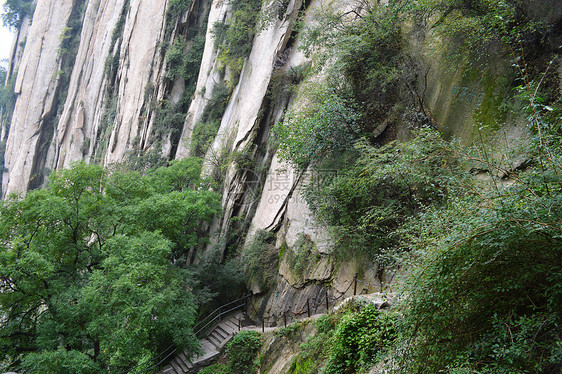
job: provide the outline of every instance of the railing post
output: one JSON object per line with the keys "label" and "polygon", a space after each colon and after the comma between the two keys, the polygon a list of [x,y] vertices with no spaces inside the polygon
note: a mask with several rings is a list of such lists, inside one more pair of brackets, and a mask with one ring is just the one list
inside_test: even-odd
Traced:
{"label": "railing post", "polygon": [[222,320],[222,307],[221,305],[218,309],[218,315],[219,321]]}
{"label": "railing post", "polygon": [[328,299],[328,295],[327,291],[325,295],[326,307],[326,313],[329,309],[329,303]]}
{"label": "railing post", "polygon": [[262,321],[262,332],[265,332],[265,323],[263,318]]}
{"label": "railing post", "polygon": [[238,330],[240,333],[241,329],[241,320],[242,319],[238,318]]}
{"label": "railing post", "polygon": [[288,326],[287,325],[286,314],[286,311],[283,316],[284,318],[284,327]]}
{"label": "railing post", "polygon": [[358,273],[355,273],[354,280],[354,291],[353,295],[355,296],[357,291],[357,285],[358,277]]}
{"label": "railing post", "polygon": [[308,318],[312,317],[311,316],[310,310],[310,306],[309,299],[307,299],[307,310]]}

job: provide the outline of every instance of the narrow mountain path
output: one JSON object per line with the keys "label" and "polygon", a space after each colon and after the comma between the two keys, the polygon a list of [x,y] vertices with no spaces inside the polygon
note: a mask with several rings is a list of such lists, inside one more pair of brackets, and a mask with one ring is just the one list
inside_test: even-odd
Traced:
{"label": "narrow mountain path", "polygon": [[[207,337],[201,340],[201,347],[202,353],[190,362],[186,353],[181,353],[174,358],[171,362],[158,372],[158,374],[186,374],[194,372],[196,369],[200,369],[207,365],[220,354],[221,349],[240,331],[251,331],[264,332],[275,331],[283,326],[268,327],[254,326],[247,326],[240,328],[239,321],[244,319],[244,312],[237,312],[216,325],[207,336]],[[352,300],[360,298],[373,303],[379,310],[388,307],[388,302],[386,298],[382,298],[380,294],[376,294],[352,296],[345,299],[331,310],[337,310]],[[326,313],[320,313],[307,318],[299,319],[299,321],[312,320],[317,320]]]}
{"label": "narrow mountain path", "polygon": [[191,362],[185,353],[181,353],[174,358],[169,364],[159,371],[159,374],[184,374],[192,372],[194,369],[203,367],[207,362],[211,361],[219,355],[221,349],[235,335],[239,332],[239,322],[243,317],[243,312],[238,312],[217,324],[205,338],[201,340],[201,347],[202,353],[194,358]]}

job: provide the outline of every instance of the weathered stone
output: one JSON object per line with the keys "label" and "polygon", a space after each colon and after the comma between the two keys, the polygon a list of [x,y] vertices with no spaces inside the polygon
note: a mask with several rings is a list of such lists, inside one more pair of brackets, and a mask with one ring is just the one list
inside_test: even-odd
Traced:
{"label": "weathered stone", "polygon": [[[83,155],[91,155],[96,142],[97,133],[104,114],[105,106],[104,98],[107,78],[105,71],[106,61],[109,55],[114,28],[119,20],[125,0],[110,1],[106,0],[89,1],[85,14],[79,46],[64,108],[56,129],[55,148],[55,168],[61,168],[66,167],[72,162],[82,159]],[[89,146],[84,150],[85,138],[89,139]]]}
{"label": "weathered stone", "polygon": [[132,0],[123,32],[123,41],[120,53],[119,73],[120,78],[117,96],[118,108],[114,127],[109,140],[109,146],[105,155],[104,164],[110,164],[122,161],[126,153],[130,148],[131,140],[147,129],[140,128],[139,119],[144,102],[144,92],[150,78],[155,61],[158,61],[159,51],[158,47],[163,37],[165,26],[165,15],[167,4],[167,0]]}
{"label": "weathered stone", "polygon": [[38,0],[34,14],[33,21],[28,33],[26,44],[18,71],[15,88],[15,92],[18,96],[14,111],[6,146],[2,193],[3,197],[12,192],[26,192],[29,182],[33,177],[32,172],[37,162],[36,157],[41,138],[50,136],[48,123],[55,115],[57,95],[60,81],[60,63],[59,54],[60,36],[66,25],[73,6],[73,0],[62,0],[54,2],[49,0]]}
{"label": "weathered stone", "polygon": [[228,8],[228,2],[215,0],[212,5],[209,14],[205,45],[202,59],[195,93],[192,101],[184,124],[180,142],[176,154],[177,159],[188,157],[190,153],[191,138],[195,125],[200,119],[207,104],[212,97],[213,91],[215,87],[221,80],[217,58],[217,51],[215,48],[215,38],[212,31],[216,22],[220,22],[225,19]]}

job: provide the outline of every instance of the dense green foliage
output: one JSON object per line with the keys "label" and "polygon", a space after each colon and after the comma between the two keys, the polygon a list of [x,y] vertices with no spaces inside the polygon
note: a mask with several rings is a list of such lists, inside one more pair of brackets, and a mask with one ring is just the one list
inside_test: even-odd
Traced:
{"label": "dense green foliage", "polygon": [[[405,305],[404,336],[408,337],[408,359],[399,364],[408,370],[431,373],[440,370],[457,373],[475,370],[481,373],[555,373],[561,370],[561,306],[562,263],[560,235],[562,231],[562,213],[561,209],[562,187],[560,140],[561,108],[546,108],[540,99],[528,91],[529,122],[534,135],[530,148],[535,166],[512,175],[513,183],[505,184],[491,177],[488,185],[464,180],[454,196],[450,196],[447,204],[443,209],[431,208],[413,227],[414,270],[405,283],[405,290],[408,294]],[[490,170],[496,170],[500,165],[490,160],[482,160],[488,163]]]}
{"label": "dense green foliage", "polygon": [[214,32],[218,49],[220,50],[219,59],[222,63],[224,67],[229,69],[230,77],[229,81],[231,89],[236,85],[244,63],[245,58],[249,55],[252,45],[253,39],[257,31],[257,27],[262,0],[235,0],[230,2],[232,17],[226,24],[218,23],[214,24]]}
{"label": "dense green foliage", "polygon": [[2,15],[2,19],[4,26],[9,27],[13,29],[18,29],[21,25],[25,17],[32,16],[34,9],[34,0],[6,0],[3,5],[4,11]]}
{"label": "dense green foliage", "polygon": [[207,104],[201,116],[200,121],[196,123],[191,138],[191,144],[190,146],[191,154],[196,157],[204,157],[211,143],[217,134],[220,126],[221,120],[229,100],[230,94],[228,87],[225,85],[216,85],[213,90],[211,98]]}
{"label": "dense green foliage", "polygon": [[190,329],[194,321],[196,305],[207,297],[206,293],[193,291],[197,281],[189,271],[170,263],[172,259],[182,259],[189,250],[205,240],[199,228],[220,210],[220,199],[215,193],[199,188],[200,161],[188,159],[143,175],[135,172],[109,172],[98,166],[79,164],[51,175],[47,189],[30,192],[25,198],[12,196],[0,206],[0,276],[1,282],[0,307],[4,317],[0,331],[0,359],[12,362],[14,366],[34,372],[81,373],[119,373],[132,366],[149,360],[172,342],[179,347],[194,350],[196,345]]}
{"label": "dense green foliage", "polygon": [[368,369],[372,363],[376,362],[395,339],[395,334],[394,324],[395,316],[384,314],[376,309],[373,305],[369,305],[353,313],[348,313],[342,317],[335,329],[333,337],[333,344],[330,348],[328,360],[323,373],[328,374],[336,374],[354,373],[360,370],[361,368]]}
{"label": "dense green foliage", "polygon": [[312,58],[314,71],[327,74],[326,81],[335,94],[346,99],[354,110],[354,121],[359,121],[359,127],[365,132],[371,132],[382,124],[395,121],[394,113],[397,109],[404,110],[403,106],[419,106],[415,99],[415,76],[416,72],[414,64],[404,52],[400,24],[407,18],[411,3],[403,1],[391,1],[388,5],[373,1],[366,1],[353,12],[341,9],[328,7],[316,15],[318,22],[305,27],[303,34],[303,46],[305,53]]}
{"label": "dense green foliage", "polygon": [[255,331],[245,331],[236,335],[227,345],[226,352],[229,358],[227,366],[227,373],[240,374],[253,373],[255,366],[255,359],[260,348],[260,335]]}
{"label": "dense green foliage", "polygon": [[257,366],[256,359],[261,345],[259,332],[253,331],[242,331],[235,336],[228,344],[226,348],[226,352],[228,359],[226,364],[215,364],[205,368],[198,373],[202,374],[250,374],[254,373]]}
{"label": "dense green foliage", "polygon": [[[353,302],[337,312],[327,314],[314,322],[315,328],[312,335],[306,337],[306,341],[300,345],[299,354],[292,360],[289,372],[291,374],[335,374],[362,373],[367,371],[373,363],[385,356],[397,337],[396,326],[398,317],[395,313],[378,311],[370,302]],[[286,333],[282,335],[288,339],[299,338]],[[298,324],[293,324],[285,329],[298,328]]]}
{"label": "dense green foliage", "polygon": [[[448,225],[451,232],[440,237],[425,238],[427,228],[418,245],[426,246],[424,258],[416,269],[409,287],[410,297],[405,323],[411,328],[413,354],[407,365],[415,371],[428,373],[447,368],[451,370],[463,367],[473,367],[480,372],[491,373],[547,373],[560,371],[560,325],[562,266],[560,248],[560,194],[532,196],[528,189],[522,186],[506,192],[496,206],[488,206],[494,202],[468,198],[453,201],[447,210],[425,217],[425,224],[433,228]],[[535,184],[534,176],[524,182]]]}
{"label": "dense green foliage", "polygon": [[199,35],[191,41],[190,49],[187,49],[187,42],[184,36],[178,36],[178,37],[167,52],[166,57],[168,68],[168,76],[172,79],[180,77],[186,81],[188,85],[193,85],[196,83],[205,43],[205,39],[203,35]]}
{"label": "dense green foliage", "polygon": [[[360,13],[330,9],[319,17],[318,26],[305,29],[305,46],[318,70],[324,69],[328,91],[349,101],[337,100],[339,106],[348,103],[349,115],[360,130],[351,137],[337,136],[343,143],[332,142],[329,134],[348,134],[349,122],[336,119],[324,120],[322,107],[333,102],[323,94],[308,89],[299,102],[321,104],[313,113],[306,104],[291,110],[276,131],[282,157],[297,167],[338,167],[338,177],[326,185],[311,183],[304,194],[319,219],[329,227],[335,242],[335,251],[344,259],[364,253],[380,264],[407,266],[401,285],[400,319],[392,331],[396,339],[385,359],[377,358],[389,373],[558,373],[561,369],[561,303],[562,266],[560,249],[562,182],[561,142],[562,111],[557,77],[552,72],[556,55],[547,37],[560,37],[560,31],[531,19],[519,1],[423,0],[415,2],[395,1],[386,6],[366,1]],[[516,116],[526,121],[530,140],[516,156],[525,160],[522,167],[500,158],[490,151],[493,128],[483,128],[489,122],[487,105],[475,112],[474,119],[483,126],[475,131],[477,140],[467,148],[445,140],[434,128],[436,124],[418,91],[422,71],[414,57],[407,55],[399,25],[406,24],[417,36],[431,34],[445,43],[437,43],[438,51],[470,70],[487,69],[493,58],[514,59],[514,68],[504,79],[517,76],[517,80],[502,82],[514,102],[509,106]],[[331,358],[326,357],[326,344],[310,341],[295,364],[294,372],[311,373],[319,371],[311,356],[329,361],[338,356],[341,362],[359,363],[361,358],[346,359],[346,349],[356,352],[359,339],[342,340],[340,354],[330,345]],[[393,124],[398,116],[410,128],[411,142],[388,142],[389,136],[377,140],[379,124]],[[335,365],[332,372],[356,372],[363,369]],[[492,84],[483,77],[481,83],[487,90]],[[327,147],[336,145],[337,151],[326,152]]]}
{"label": "dense green foliage", "polygon": [[330,229],[335,240],[338,254],[345,257],[363,253],[385,265],[392,264],[402,249],[402,241],[400,231],[404,224],[424,211],[425,207],[432,204],[441,205],[448,194],[450,171],[446,168],[451,151],[436,132],[424,128],[412,142],[403,143],[393,142],[379,148],[373,147],[363,142],[357,145],[360,155],[355,164],[339,173],[331,183],[321,189],[307,189],[306,194],[310,205],[320,218]]}
{"label": "dense green foliage", "polygon": [[351,147],[360,135],[360,129],[358,125],[359,116],[354,102],[335,90],[327,87],[311,87],[311,91],[307,91],[312,100],[304,108],[290,111],[285,114],[284,123],[279,123],[273,130],[280,142],[279,150],[281,157],[292,162],[296,167],[304,169],[310,164],[317,164],[328,156],[333,156]]}
{"label": "dense green foliage", "polygon": [[[414,141],[369,150],[359,159],[360,172],[343,175],[321,193],[331,196],[329,208],[320,206],[319,211],[341,220],[352,217],[337,229],[346,228],[352,234],[341,235],[353,245],[364,243],[364,250],[379,251],[377,261],[393,259],[397,251],[408,251],[400,259],[409,269],[401,285],[403,301],[398,307],[402,317],[391,331],[397,342],[386,357],[368,354],[370,364],[382,359],[390,372],[447,373],[556,373],[560,371],[561,304],[562,264],[560,250],[562,184],[559,133],[562,116],[544,128],[541,115],[541,136],[537,136],[535,167],[512,175],[514,182],[506,183],[491,176],[485,179],[475,179],[465,166],[473,164],[481,149],[466,153],[456,145],[443,142],[435,131],[423,130]],[[336,329],[334,340],[329,346],[313,340],[307,343],[295,364],[295,373],[316,373],[320,365],[312,363],[316,355],[329,363],[323,372],[358,372],[359,367],[349,364],[363,362],[361,356],[350,356],[370,333],[381,332],[380,328],[362,330],[355,324],[348,325],[344,319]],[[491,171],[499,166],[490,160],[477,160],[487,163]],[[351,248],[344,246],[347,257],[352,255]],[[360,234],[352,236],[354,229]]]}

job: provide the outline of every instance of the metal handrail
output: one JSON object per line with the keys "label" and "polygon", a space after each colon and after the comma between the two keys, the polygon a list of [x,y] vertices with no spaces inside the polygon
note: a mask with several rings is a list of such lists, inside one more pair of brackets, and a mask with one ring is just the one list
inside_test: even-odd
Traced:
{"label": "metal handrail", "polygon": [[[252,293],[245,296],[223,305],[219,307],[209,314],[202,320],[195,325],[194,324],[193,330],[197,329],[193,334],[194,338],[199,338],[198,334],[209,326],[210,324],[226,314],[227,314],[244,306],[245,300],[252,296]],[[143,365],[149,364],[152,362],[156,362],[156,363],[141,371],[138,373],[144,373],[149,370],[154,369],[161,365],[165,361],[173,354],[177,351],[173,344],[163,351],[157,356],[150,360],[140,365],[137,365],[124,373],[129,373]],[[235,303],[239,303],[240,304],[225,311],[222,311],[222,309],[231,305]],[[212,317],[212,316],[217,313],[219,314],[213,318],[209,321],[205,323],[206,320]],[[174,348],[169,354],[165,354],[170,348]],[[161,357],[165,355],[165,357],[160,360],[158,359]]]}
{"label": "metal handrail", "polygon": [[[353,286],[353,295],[357,295],[357,286],[358,282],[364,284],[376,286],[374,284],[358,279],[358,274],[355,275],[345,291],[337,291],[341,294],[336,297],[329,297],[326,291],[325,298],[321,297],[318,299],[314,297],[311,305],[309,299],[300,312],[290,311],[292,312],[285,311],[283,314],[283,324],[287,326],[287,316],[297,317],[306,314],[310,317],[312,311],[316,312],[319,306],[325,303],[327,312],[329,309],[329,305],[331,300],[332,308],[336,305],[338,300],[343,298]],[[246,300],[252,296],[252,293],[223,305],[219,307],[210,313],[193,327],[194,333],[191,334],[199,340],[199,334],[206,329],[219,318],[246,305]],[[143,364],[149,364],[152,362],[158,362],[138,373],[144,373],[157,367],[164,362],[178,350],[172,345],[165,350],[156,357]],[[265,330],[265,321],[266,317],[262,317],[262,330]],[[165,354],[170,348],[174,348],[170,353]],[[135,368],[138,368],[142,365],[139,365]],[[128,373],[134,369],[133,367]],[[161,360],[158,359],[163,356]],[[228,307],[230,308],[223,310]],[[238,305],[232,306],[234,304]]]}
{"label": "metal handrail", "polygon": [[[210,325],[218,319],[227,314],[244,306],[245,304],[245,300],[252,296],[252,293],[243,297],[221,306],[209,314],[201,321],[192,328],[195,330],[194,335],[199,338],[199,332],[203,331]],[[240,303],[239,304],[227,310],[223,311],[223,309],[236,303]],[[211,317],[218,312],[218,314],[212,318]],[[211,319],[207,321],[210,317]]]}

